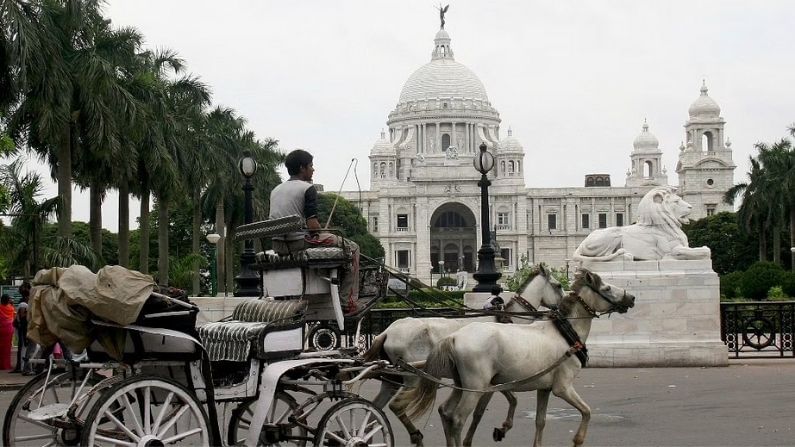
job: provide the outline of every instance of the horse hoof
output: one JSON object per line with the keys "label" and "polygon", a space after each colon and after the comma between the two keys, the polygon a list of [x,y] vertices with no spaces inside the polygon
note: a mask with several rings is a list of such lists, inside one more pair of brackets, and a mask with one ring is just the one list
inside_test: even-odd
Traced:
{"label": "horse hoof", "polygon": [[505,436],[505,432],[503,429],[499,428],[494,428],[493,435],[493,439],[495,442],[499,442],[503,440]]}
{"label": "horse hoof", "polygon": [[417,447],[423,447],[423,436],[421,432],[417,431],[418,432],[411,433],[410,436],[410,442],[416,446]]}

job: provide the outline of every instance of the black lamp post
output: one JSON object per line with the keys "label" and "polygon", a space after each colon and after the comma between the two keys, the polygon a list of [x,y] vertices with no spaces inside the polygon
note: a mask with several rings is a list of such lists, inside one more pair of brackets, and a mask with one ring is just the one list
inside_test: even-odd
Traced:
{"label": "black lamp post", "polygon": [[[244,240],[244,249],[240,258],[241,268],[239,275],[234,278],[237,286],[234,296],[238,297],[257,296],[261,296],[261,281],[258,273],[251,268],[255,261],[255,255],[253,243],[251,239]],[[243,187],[244,195],[244,223],[248,224],[252,223],[253,217],[253,212],[252,195],[253,187],[251,183],[251,178],[255,173],[257,169],[257,163],[248,151],[244,151],[244,156],[238,163],[239,172],[245,177],[245,182]]]}
{"label": "black lamp post", "polygon": [[475,169],[483,175],[478,183],[481,189],[481,222],[482,244],[478,252],[478,270],[473,276],[478,283],[473,289],[473,292],[491,292],[492,288],[497,284],[497,280],[501,277],[501,273],[496,271],[495,266],[495,253],[491,243],[489,215],[488,187],[492,184],[487,178],[487,174],[494,166],[494,159],[492,154],[488,152],[486,144],[482,143],[479,147],[480,153],[475,155],[473,162]]}

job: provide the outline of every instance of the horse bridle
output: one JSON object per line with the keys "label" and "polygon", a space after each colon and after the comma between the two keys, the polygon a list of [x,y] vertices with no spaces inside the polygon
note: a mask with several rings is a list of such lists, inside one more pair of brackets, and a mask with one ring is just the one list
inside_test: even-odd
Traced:
{"label": "horse bridle", "polygon": [[586,286],[611,305],[611,309],[600,314],[584,301],[580,295],[572,292],[577,300],[593,317],[598,318],[602,315],[618,311],[619,312],[628,312],[629,306],[623,303],[625,301],[627,294],[626,289],[623,290],[622,302],[618,303],[606,296],[598,289],[589,283],[585,283],[584,286]]}
{"label": "horse bridle", "polygon": [[515,301],[527,311],[530,312],[538,312],[538,309],[520,295],[517,292],[505,306],[506,308],[510,306],[511,301]]}

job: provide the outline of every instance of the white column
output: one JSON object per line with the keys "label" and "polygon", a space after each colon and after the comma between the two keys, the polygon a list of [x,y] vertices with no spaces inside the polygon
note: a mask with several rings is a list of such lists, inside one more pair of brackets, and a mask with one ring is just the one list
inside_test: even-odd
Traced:
{"label": "white column", "polygon": [[435,146],[440,154],[442,152],[441,143],[440,124],[441,123],[437,121],[435,124],[436,126],[436,133],[435,138],[436,142]]}
{"label": "white column", "polygon": [[430,217],[429,210],[429,206],[427,198],[419,197],[417,207],[416,245],[416,276],[423,281],[430,281],[430,242],[429,221]]}

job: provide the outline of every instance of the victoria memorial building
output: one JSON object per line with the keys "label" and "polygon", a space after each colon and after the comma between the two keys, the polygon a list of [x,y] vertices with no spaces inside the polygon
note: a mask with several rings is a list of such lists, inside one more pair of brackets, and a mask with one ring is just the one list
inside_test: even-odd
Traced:
{"label": "victoria memorial building", "polygon": [[[443,267],[446,272],[475,271],[480,240],[480,175],[473,167],[473,158],[484,142],[495,157],[495,166],[490,173],[490,225],[495,234],[504,271],[510,274],[525,255],[531,263],[543,262],[556,267],[563,267],[581,241],[594,229],[632,224],[635,219],[633,213],[642,197],[652,186],[670,185],[657,139],[645,123],[634,141],[624,186],[612,185],[609,174],[585,174],[583,186],[559,188],[526,188],[524,179],[525,153],[518,138],[502,129],[499,112],[489,101],[484,85],[472,71],[455,60],[449,34],[443,28],[436,34],[430,62],[417,69],[404,84],[397,104],[387,117],[388,131],[383,131],[370,152],[371,185],[369,191],[345,191],[343,196],[360,206],[371,233],[379,239],[385,250],[387,264],[426,281]],[[722,196],[733,184],[734,168],[731,145],[724,136],[725,121],[720,115],[720,107],[709,95],[705,84],[689,109],[689,118],[685,123],[685,144],[679,147],[676,171],[678,193],[694,207],[690,218],[696,219],[733,208],[722,202]]]}

